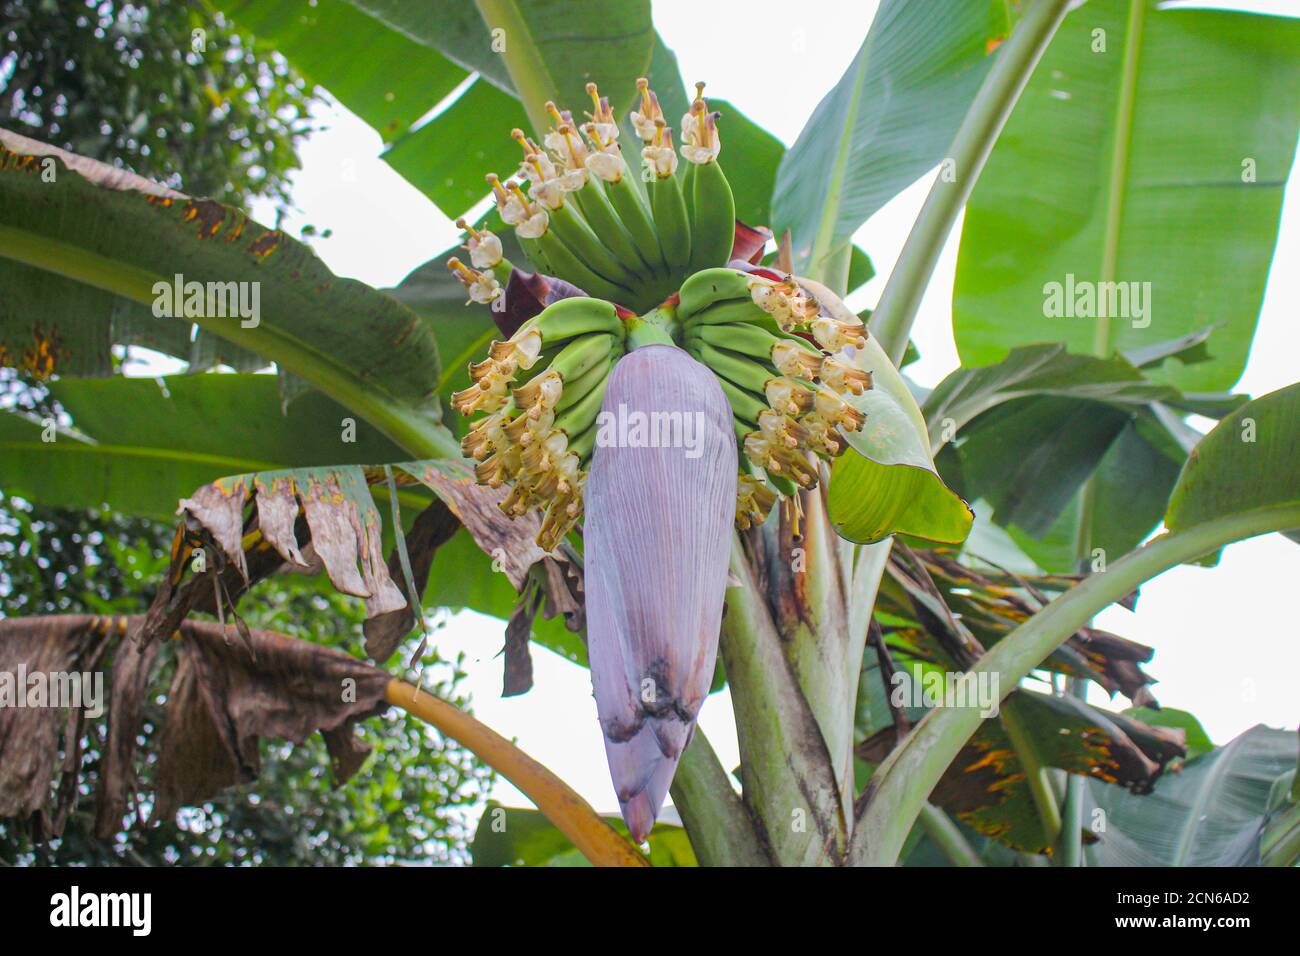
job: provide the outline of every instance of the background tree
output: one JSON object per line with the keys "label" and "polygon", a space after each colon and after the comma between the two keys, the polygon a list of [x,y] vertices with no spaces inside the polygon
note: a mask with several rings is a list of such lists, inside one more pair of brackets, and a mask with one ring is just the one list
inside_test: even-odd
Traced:
{"label": "background tree", "polygon": [[180,0],[5,0],[0,5],[0,118],[8,128],[87,156],[123,166],[189,193],[241,204],[256,196],[287,202],[290,173],[299,167],[294,146],[310,128],[308,114],[314,98],[312,87],[280,56],[257,50],[220,18],[208,17],[198,5]]}

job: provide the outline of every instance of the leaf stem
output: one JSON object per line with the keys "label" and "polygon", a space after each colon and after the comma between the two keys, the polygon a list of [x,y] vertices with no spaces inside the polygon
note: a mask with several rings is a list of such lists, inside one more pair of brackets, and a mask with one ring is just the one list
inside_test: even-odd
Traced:
{"label": "leaf stem", "polygon": [[982,867],[986,865],[970,845],[961,831],[947,813],[927,801],[920,810],[918,821],[925,832],[950,862],[959,867]]}
{"label": "leaf stem", "polygon": [[997,56],[956,135],[949,153],[957,175],[950,181],[937,177],[885,288],[871,322],[871,331],[897,365],[901,362],[924,291],[953,224],[965,204],[1000,133],[1034,69],[1065,14],[1071,0],[1036,0],[1023,16],[1010,37],[997,51]]}
{"label": "leaf stem", "polygon": [[390,703],[429,723],[445,735],[461,743],[485,763],[501,773],[531,799],[541,813],[554,825],[596,866],[621,866],[644,867],[650,865],[642,854],[603,820],[579,794],[553,773],[503,737],[471,716],[413,685],[394,678],[387,687],[386,698]]}

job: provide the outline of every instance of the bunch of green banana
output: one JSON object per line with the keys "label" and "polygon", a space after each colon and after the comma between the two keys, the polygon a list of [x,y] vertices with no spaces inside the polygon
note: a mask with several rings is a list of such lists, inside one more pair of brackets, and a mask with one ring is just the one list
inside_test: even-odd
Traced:
{"label": "bunch of green banana", "polygon": [[817,306],[794,281],[721,267],[695,272],[681,288],[677,308],[684,348],[716,374],[731,405],[741,453],[742,476],[738,484],[737,524],[744,529],[762,521],[779,494],[815,487],[819,473],[812,456],[831,459],[844,451],[847,444],[840,430],[853,432],[863,427],[866,417],[846,399],[871,388],[871,376],[846,360],[825,353],[864,342],[864,327],[820,316]]}
{"label": "bunch of green banana", "polygon": [[610,370],[625,351],[624,325],[612,303],[588,296],[560,299],[524,325],[505,342],[492,342],[487,358],[470,366],[473,385],[452,395],[452,405],[463,414],[489,413],[475,422],[462,441],[462,453],[478,462],[475,475],[480,482],[495,488],[508,483],[512,488],[500,507],[514,518],[538,507],[546,512],[537,542],[545,550],[552,550],[580,518],[586,470],[595,447],[596,424]]}
{"label": "bunch of green banana", "polygon": [[[839,455],[866,417],[849,399],[872,386],[869,374],[836,354],[866,342],[862,323],[834,320],[792,278],[728,267],[737,233],[732,192],[719,164],[718,114],[708,111],[701,84],[679,127],[680,157],[655,95],[643,79],[631,123],[642,143],[638,178],[622,155],[617,118],[591,83],[592,110],[586,123],[547,103],[553,126],[539,145],[518,129],[511,134],[524,153],[515,178],[487,177],[501,220],[512,227],[533,268],[586,292],[553,302],[469,366],[472,385],[451,396],[455,409],[477,417],[461,443],[480,483],[504,490],[500,508],[512,518],[542,510],[538,546],[552,552],[583,516],[588,649],[594,693],[616,793],[633,839],[644,840],[654,823],[711,683],[727,579],[730,523],[745,530],[765,521],[778,498],[787,497],[797,521],[800,490],[816,487],[824,460]],[[475,301],[517,316],[512,271],[496,235],[463,223],[470,265],[451,258],[449,267]]]}
{"label": "bunch of green banana", "polygon": [[[640,314],[654,307],[674,293],[692,272],[728,262],[735,235],[734,203],[730,187],[719,165],[718,114],[709,112],[699,83],[696,99],[681,121],[681,165],[673,145],[673,136],[646,81],[642,78],[640,111],[631,114],[642,143],[635,177],[619,143],[620,128],[607,98],[600,96],[595,84],[587,84],[592,103],[589,123],[576,123],[572,114],[549,103],[545,105],[554,125],[539,144],[517,129],[510,132],[524,154],[515,177],[503,181],[493,173],[487,176],[501,221],[514,228],[521,247],[535,270],[567,281],[595,297],[618,303]],[[497,242],[496,255],[481,255],[471,271],[457,273],[476,302],[492,302],[500,293],[511,265],[500,257],[499,240],[484,230],[471,231],[467,247]]]}

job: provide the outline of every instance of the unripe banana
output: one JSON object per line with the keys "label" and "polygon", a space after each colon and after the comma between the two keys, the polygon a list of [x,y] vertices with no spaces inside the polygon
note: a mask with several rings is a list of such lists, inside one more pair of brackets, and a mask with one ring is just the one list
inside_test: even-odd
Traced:
{"label": "unripe banana", "polygon": [[728,349],[750,357],[770,365],[772,348],[781,341],[779,337],[754,324],[742,323],[706,324],[694,326],[689,330],[688,335],[695,336],[711,346]]}
{"label": "unripe banana", "polygon": [[609,281],[593,271],[584,263],[549,229],[537,240],[542,255],[552,270],[550,274],[576,285],[591,296],[615,302],[625,303],[633,300],[633,295],[627,288]]}
{"label": "unripe banana", "polygon": [[606,193],[621,222],[631,236],[640,258],[656,277],[667,277],[668,270],[660,248],[658,236],[651,215],[651,211],[635,184],[626,175],[617,182],[606,184]]}
{"label": "unripe banana", "polygon": [[731,300],[743,300],[752,305],[748,274],[726,267],[702,269],[689,276],[681,286],[678,315],[681,320],[686,321],[713,305]]}
{"label": "unripe banana", "polygon": [[588,464],[594,450],[599,430],[598,426],[593,419],[593,423],[575,437],[569,439],[568,446],[569,451],[577,456],[584,467]]}
{"label": "unripe banana", "polygon": [[566,436],[580,436],[588,430],[594,428],[605,394],[608,382],[608,374],[605,374],[595,386],[578,401],[556,417],[555,427],[565,432]]}
{"label": "unripe banana", "polygon": [[605,300],[588,296],[575,296],[557,301],[548,306],[539,314],[527,322],[515,333],[515,337],[534,329],[541,333],[544,352],[570,339],[589,333],[606,333],[616,336],[621,340],[625,332],[625,327],[613,305]]}
{"label": "unripe banana", "polygon": [[584,264],[594,273],[615,284],[630,287],[636,284],[636,278],[605,244],[605,238],[597,235],[591,226],[575,212],[575,204],[566,203],[557,209],[549,210],[549,230]]}
{"label": "unripe banana", "polygon": [[694,273],[707,268],[725,265],[729,260],[735,237],[735,208],[732,190],[716,159],[700,166],[692,162],[686,164],[695,170],[687,178],[692,194],[690,202],[692,242],[689,270]]}
{"label": "unripe banana", "polygon": [[783,496],[787,498],[794,498],[800,489],[789,479],[783,476],[769,473],[767,476],[768,480],[777,491]]}
{"label": "unripe banana", "polygon": [[676,175],[653,179],[646,185],[659,242],[660,252],[671,274],[684,274],[689,267],[691,252],[690,224],[680,184]]}
{"label": "unripe banana", "polygon": [[761,398],[735,385],[727,379],[719,377],[719,383],[732,408],[734,417],[745,422],[750,425],[750,431],[757,427],[758,416],[768,407]]}
{"label": "unripe banana", "polygon": [[588,334],[575,339],[563,348],[547,370],[556,372],[560,375],[566,390],[570,383],[576,383],[588,371],[602,362],[607,361],[613,349],[614,337],[608,334]]}
{"label": "unripe banana", "polygon": [[573,195],[583,197],[582,207],[592,230],[598,235],[600,241],[607,244],[609,250],[634,280],[647,280],[655,276],[652,264],[643,261],[639,248],[609,199],[605,188],[597,177],[592,176],[586,185]]}
{"label": "unripe banana", "polygon": [[699,360],[709,367],[717,376],[724,378],[743,389],[758,394],[762,394],[767,381],[774,377],[772,369],[740,354],[719,349],[701,341],[695,344]]}
{"label": "unripe banana", "polygon": [[598,362],[580,375],[566,382],[563,393],[556,407],[557,415],[562,413],[587,396],[607,375],[613,363],[613,352],[606,358]]}

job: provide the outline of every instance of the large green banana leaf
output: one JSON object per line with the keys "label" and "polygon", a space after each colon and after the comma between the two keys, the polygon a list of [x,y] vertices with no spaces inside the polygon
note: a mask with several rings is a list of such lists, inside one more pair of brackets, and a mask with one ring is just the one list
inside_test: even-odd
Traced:
{"label": "large green banana leaf", "polygon": [[[388,147],[383,158],[453,218],[485,196],[484,173],[495,171],[506,176],[518,162],[520,152],[509,136],[510,128],[549,125],[540,107],[549,98],[580,113],[588,102],[583,84],[595,80],[621,113],[632,104],[636,79],[649,69],[655,40],[648,0],[594,0],[491,4],[493,13],[509,17],[510,25],[494,35],[470,0],[425,0],[415,3],[380,0],[322,0],[309,6],[292,0],[218,0],[214,5],[240,28],[281,53],[306,75],[379,131]],[[515,57],[527,65],[531,83],[522,104],[505,67]],[[468,84],[450,105],[442,101],[462,84]],[[401,64],[401,70],[375,69],[375,63]]]}
{"label": "large green banana leaf", "polygon": [[823,279],[855,230],[897,193],[940,162],[987,71],[991,49],[1009,34],[1010,22],[1005,0],[957,0],[946,5],[941,17],[929,4],[883,0],[864,43],[842,78],[817,108],[781,164],[775,187],[774,216],[777,233],[791,229],[796,270]]}
{"label": "large green banana leaf", "polygon": [[[333,275],[309,248],[278,230],[266,229],[238,211],[209,200],[191,199],[124,172],[0,130],[0,255],[26,269],[51,274],[51,282],[29,286],[24,312],[0,311],[0,361],[22,366],[38,375],[110,370],[116,318],[123,301],[135,329],[144,305],[161,325],[172,323],[188,332],[193,325],[277,364],[364,417],[413,454],[453,453],[455,442],[441,424],[435,392],[440,366],[434,334],[413,311],[362,283]],[[69,282],[107,295],[68,298]]]}
{"label": "large green banana leaf", "polygon": [[[1300,57],[1300,20],[1209,10],[1168,8],[1156,0],[1092,0],[1067,16],[1011,115],[967,206],[957,268],[953,307],[955,338],[964,365],[996,362],[1017,345],[1062,340],[1073,351],[1101,355],[1141,348],[1216,324],[1211,356],[1206,362],[1165,364],[1150,375],[1194,392],[1229,389],[1242,371],[1253,335],[1276,237],[1283,189],[1292,166],[1300,117],[1300,85],[1295,79]],[[1094,284],[1118,281],[1114,303]],[[1104,298],[1108,318],[1085,317],[1099,311]]]}

